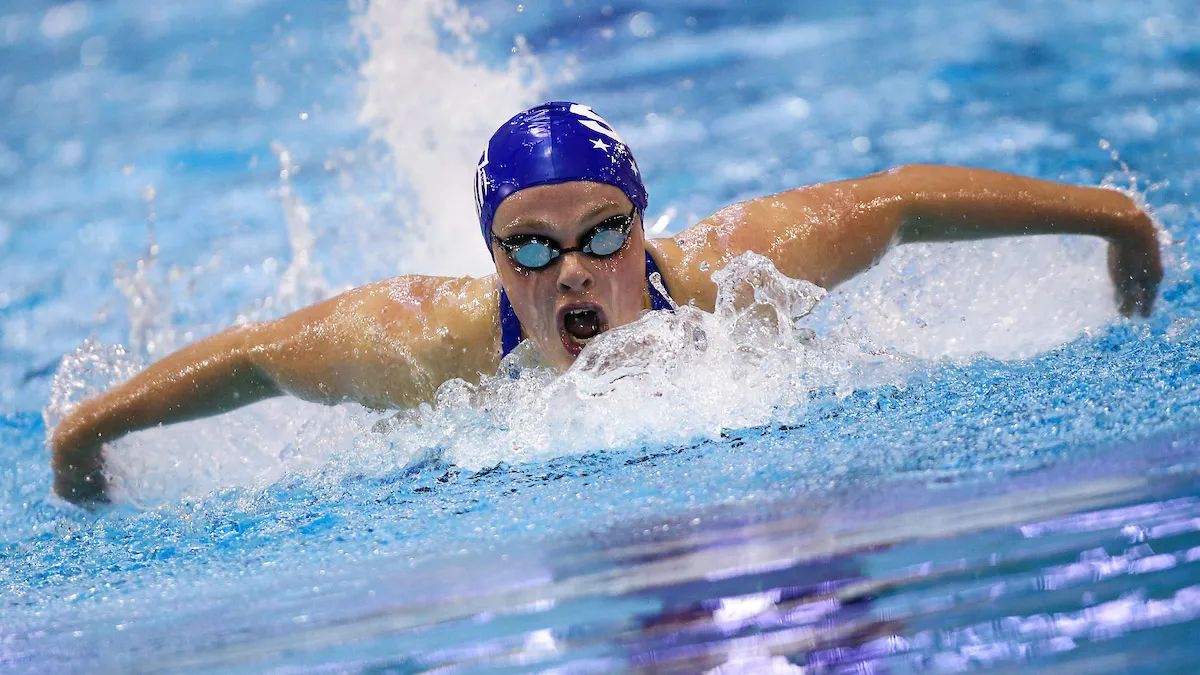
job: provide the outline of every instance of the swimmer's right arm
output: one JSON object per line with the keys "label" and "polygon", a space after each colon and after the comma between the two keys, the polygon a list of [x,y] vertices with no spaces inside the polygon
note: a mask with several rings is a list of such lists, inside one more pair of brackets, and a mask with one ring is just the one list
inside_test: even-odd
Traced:
{"label": "swimmer's right arm", "polygon": [[274,321],[236,327],[197,342],[166,357],[127,382],[76,406],[54,430],[52,441],[55,492],[72,502],[105,501],[107,488],[102,471],[102,445],[141,429],[218,414],[285,393],[328,404],[352,401],[376,408],[412,406],[431,399],[439,383],[455,377],[475,378],[496,368],[495,282],[491,279],[453,279],[413,276],[368,285]]}

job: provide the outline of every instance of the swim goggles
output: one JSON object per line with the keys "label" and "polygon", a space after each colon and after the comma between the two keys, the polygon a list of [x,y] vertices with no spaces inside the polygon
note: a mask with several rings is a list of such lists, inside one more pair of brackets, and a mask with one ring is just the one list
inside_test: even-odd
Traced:
{"label": "swim goggles", "polygon": [[559,257],[567,253],[579,252],[594,258],[607,258],[619,252],[628,239],[635,219],[636,205],[629,213],[610,217],[602,221],[583,234],[580,247],[561,247],[551,239],[537,235],[518,234],[503,239],[492,237],[515,265],[527,270],[538,270],[547,267]]}

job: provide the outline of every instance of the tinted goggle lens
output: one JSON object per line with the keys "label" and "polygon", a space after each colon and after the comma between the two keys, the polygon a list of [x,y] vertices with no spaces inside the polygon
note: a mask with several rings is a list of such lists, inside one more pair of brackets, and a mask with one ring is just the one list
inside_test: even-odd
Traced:
{"label": "tinted goggle lens", "polygon": [[578,251],[596,257],[608,257],[618,252],[627,240],[634,220],[634,211],[629,214],[609,218],[592,229],[585,235],[582,246],[577,248],[560,248],[552,241],[538,237],[498,240],[502,247],[514,262],[527,269],[538,269],[546,267],[556,258],[564,253]]}
{"label": "tinted goggle lens", "polygon": [[615,254],[624,244],[628,235],[623,229],[600,229],[594,230],[589,242],[584,247],[585,252],[598,256],[609,256]]}
{"label": "tinted goggle lens", "polygon": [[534,269],[543,267],[549,264],[555,258],[555,252],[546,242],[538,241],[530,241],[509,250],[513,260],[524,267]]}

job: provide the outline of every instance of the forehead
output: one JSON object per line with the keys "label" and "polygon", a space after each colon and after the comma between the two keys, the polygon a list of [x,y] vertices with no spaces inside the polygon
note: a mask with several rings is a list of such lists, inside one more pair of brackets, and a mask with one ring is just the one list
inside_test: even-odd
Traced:
{"label": "forehead", "polygon": [[588,216],[607,209],[627,211],[633,206],[623,191],[612,185],[583,181],[572,181],[564,183],[531,187],[509,195],[496,209],[494,221],[494,232],[500,237],[505,232],[518,226],[533,225],[568,227],[575,225]]}

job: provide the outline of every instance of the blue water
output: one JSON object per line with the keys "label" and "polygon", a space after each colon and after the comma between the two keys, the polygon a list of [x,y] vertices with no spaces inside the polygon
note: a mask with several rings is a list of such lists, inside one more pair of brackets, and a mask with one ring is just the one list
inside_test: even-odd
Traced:
{"label": "blue water", "polygon": [[[0,665],[16,672],[956,672],[971,667],[1054,672],[1189,672],[1200,654],[1200,285],[1189,260],[1197,254],[1200,10],[1192,2],[464,3],[478,26],[470,68],[430,82],[420,77],[462,46],[445,3],[349,6],[269,1],[52,4],[19,0],[0,9]],[[907,248],[818,306],[812,325],[829,342],[813,354],[811,380],[706,405],[669,393],[665,404],[691,412],[674,424],[638,417],[654,400],[550,401],[549,412],[500,431],[486,413],[447,394],[437,408],[402,418],[282,400],[225,419],[131,436],[115,454],[126,495],[114,508],[90,514],[50,497],[44,415],[62,358],[90,338],[149,359],[241,319],[269,317],[340,288],[409,271],[486,272],[476,257],[434,244],[412,256],[414,221],[476,237],[471,224],[469,155],[451,138],[426,137],[442,124],[485,133],[524,99],[585,99],[632,142],[651,190],[650,216],[673,232],[732,200],[912,162],[961,163],[1092,185],[1136,186],[1168,234],[1167,275],[1154,316],[1131,322],[1114,316],[1098,243],[1056,240]],[[424,44],[401,8],[435,29]],[[123,368],[127,358],[100,351],[101,366]],[[575,436],[556,434],[555,403]],[[727,371],[701,370],[716,391]],[[386,61],[399,69],[384,77],[367,67]],[[465,111],[455,120],[435,106],[448,102]]]}

